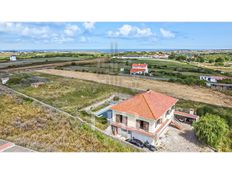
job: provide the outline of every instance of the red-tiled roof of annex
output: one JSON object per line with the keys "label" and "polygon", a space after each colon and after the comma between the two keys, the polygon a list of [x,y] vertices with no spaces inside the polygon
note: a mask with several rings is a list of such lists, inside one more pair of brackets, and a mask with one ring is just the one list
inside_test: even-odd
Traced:
{"label": "red-tiled roof of annex", "polygon": [[187,113],[179,111],[175,111],[174,114],[175,115],[177,115],[189,118],[196,119],[199,117],[199,116]]}

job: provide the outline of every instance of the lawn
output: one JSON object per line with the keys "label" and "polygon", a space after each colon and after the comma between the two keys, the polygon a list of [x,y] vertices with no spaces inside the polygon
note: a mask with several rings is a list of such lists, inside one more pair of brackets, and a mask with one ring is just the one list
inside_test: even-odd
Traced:
{"label": "lawn", "polygon": [[46,152],[50,151],[59,152],[115,152],[134,151],[138,151],[132,148],[117,141],[99,132],[93,130],[89,127],[83,124],[72,118],[53,112],[42,107],[28,100],[19,97],[2,94],[0,94],[0,138],[6,140],[11,141],[19,145],[30,148],[36,151]]}
{"label": "lawn", "polygon": [[[25,94],[36,98],[46,103],[61,109],[75,116],[80,115],[84,119],[89,122],[91,121],[91,117],[85,114],[80,114],[79,110],[91,104],[109,97],[114,93],[119,93],[134,94],[137,92],[133,90],[121,87],[117,87],[115,86],[97,83],[76,79],[66,78],[62,77],[43,74],[35,73],[29,73],[25,74],[16,74],[12,76],[9,82],[9,86]],[[34,88],[30,86],[32,79],[36,77],[37,78],[39,77],[47,80],[47,82],[43,85],[37,88]],[[106,125],[103,120],[96,119],[96,123],[99,128],[104,129]]]}

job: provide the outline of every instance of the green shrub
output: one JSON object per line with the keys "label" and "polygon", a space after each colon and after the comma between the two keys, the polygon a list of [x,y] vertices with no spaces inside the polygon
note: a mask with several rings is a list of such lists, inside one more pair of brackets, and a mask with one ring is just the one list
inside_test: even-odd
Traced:
{"label": "green shrub", "polygon": [[198,121],[193,124],[196,134],[197,138],[201,141],[215,148],[217,148],[222,142],[229,131],[228,125],[226,124],[225,120],[216,115],[208,114],[204,115],[206,116],[201,117],[199,121]]}

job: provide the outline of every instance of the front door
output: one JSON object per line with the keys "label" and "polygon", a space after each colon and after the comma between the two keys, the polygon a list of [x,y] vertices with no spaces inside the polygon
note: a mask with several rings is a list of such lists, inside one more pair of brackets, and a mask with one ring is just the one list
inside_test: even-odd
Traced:
{"label": "front door", "polygon": [[118,135],[118,128],[114,126],[112,126],[112,131],[113,135]]}

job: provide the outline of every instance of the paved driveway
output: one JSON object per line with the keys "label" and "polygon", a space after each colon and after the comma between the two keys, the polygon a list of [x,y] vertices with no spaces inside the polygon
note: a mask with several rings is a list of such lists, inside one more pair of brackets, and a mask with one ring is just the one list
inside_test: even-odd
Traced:
{"label": "paved driveway", "polygon": [[204,146],[197,140],[193,130],[192,126],[186,124],[182,124],[184,129],[183,130],[179,130],[171,126],[169,126],[167,133],[160,139],[160,143],[158,146],[159,151],[166,152],[213,152],[211,149],[205,146]]}
{"label": "paved driveway", "polygon": [[0,152],[33,152],[31,149],[25,148],[21,146],[16,145],[13,143],[0,139]]}

